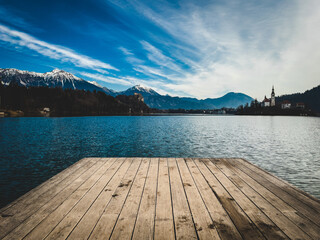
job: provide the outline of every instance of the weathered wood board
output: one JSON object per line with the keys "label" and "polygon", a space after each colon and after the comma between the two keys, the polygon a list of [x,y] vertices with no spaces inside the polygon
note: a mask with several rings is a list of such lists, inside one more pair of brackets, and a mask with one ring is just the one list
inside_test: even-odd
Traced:
{"label": "weathered wood board", "polygon": [[81,160],[0,210],[0,239],[254,239],[320,239],[320,201],[243,159],[162,158],[87,158]]}

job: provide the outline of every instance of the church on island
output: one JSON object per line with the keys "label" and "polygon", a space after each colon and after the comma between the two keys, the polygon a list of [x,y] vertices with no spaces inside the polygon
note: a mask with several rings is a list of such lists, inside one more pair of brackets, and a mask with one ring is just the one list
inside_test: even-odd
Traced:
{"label": "church on island", "polygon": [[270,107],[270,106],[272,107],[276,105],[275,94],[274,90],[274,86],[272,86],[271,98],[269,99],[265,96],[264,100],[263,100],[261,105],[263,106],[261,107]]}
{"label": "church on island", "polygon": [[236,114],[241,115],[268,115],[273,116],[277,115],[304,116],[313,116],[316,114],[302,102],[298,102],[294,101],[290,95],[286,95],[280,96],[276,98],[275,93],[274,86],[272,86],[271,96],[270,98],[264,97],[263,101],[260,102],[256,99],[249,104],[238,106]]}

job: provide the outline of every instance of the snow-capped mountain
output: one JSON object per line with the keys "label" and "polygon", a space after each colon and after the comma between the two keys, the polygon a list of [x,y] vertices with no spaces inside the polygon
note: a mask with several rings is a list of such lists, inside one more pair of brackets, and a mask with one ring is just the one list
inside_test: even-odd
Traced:
{"label": "snow-capped mountain", "polygon": [[150,88],[139,85],[134,86],[124,91],[120,91],[118,92],[99,85],[96,81],[89,82],[77,77],[72,74],[62,70],[56,69],[50,72],[44,73],[40,73],[25,71],[14,69],[0,69],[0,81],[3,84],[8,85],[13,82],[27,87],[34,86],[61,87],[65,89],[76,89],[93,91],[94,90],[103,92],[114,97],[121,95],[134,95],[134,93],[140,93],[144,97],[144,101],[150,108],[167,109],[213,109],[225,107],[233,108],[249,103],[253,100],[250,96],[240,93],[228,93],[222,97],[213,99],[209,98],[201,100],[195,98],[181,97],[174,97],[167,95],[161,95],[152,89]]}
{"label": "snow-capped mountain", "polygon": [[121,92],[113,92],[113,97],[114,94],[119,95],[132,95],[135,93],[140,93],[144,97],[144,101],[148,106],[152,108],[163,109],[215,109],[224,107],[231,108],[235,108],[239,106],[244,104],[249,103],[253,100],[251,97],[241,93],[235,93],[231,92],[221,97],[212,99],[213,98],[209,98],[202,100],[196,98],[184,97],[174,97],[167,95],[161,95],[152,89],[138,85],[137,85]]}
{"label": "snow-capped mountain", "polygon": [[102,86],[95,81],[87,81],[90,83],[98,87],[103,88],[103,86]]}
{"label": "snow-capped mountain", "polygon": [[8,85],[12,82],[25,86],[32,85],[36,86],[39,81],[43,81],[44,76],[43,75],[45,74],[40,73],[24,71],[16,69],[0,69],[0,80],[2,83],[3,84]]}
{"label": "snow-capped mountain", "polygon": [[57,87],[61,87],[65,89],[73,89],[88,90],[92,91],[95,90],[99,91],[103,91],[102,86],[88,82],[78,77],[77,77],[70,73],[62,70],[56,69],[50,72],[43,73],[39,73],[19,70],[17,69],[0,69],[0,80],[3,84],[7,85],[11,83],[16,83],[27,87],[36,86]]}
{"label": "snow-capped mountain", "polygon": [[160,96],[160,94],[153,90],[153,89],[139,85],[136,85],[124,91],[118,92],[117,91],[117,95],[134,95],[134,93],[140,93],[144,98],[150,96]]}

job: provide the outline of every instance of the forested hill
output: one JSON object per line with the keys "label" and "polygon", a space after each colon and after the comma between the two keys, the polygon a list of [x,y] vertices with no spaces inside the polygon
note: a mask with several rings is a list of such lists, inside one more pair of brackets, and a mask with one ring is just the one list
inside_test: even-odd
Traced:
{"label": "forested hill", "polygon": [[29,87],[29,88],[13,84],[7,86],[0,84],[0,95],[1,99],[0,108],[2,111],[9,110],[22,110],[25,116],[38,116],[44,108],[50,108],[50,116],[79,116],[102,115],[126,115],[131,114],[136,115],[150,112],[150,108],[141,100],[141,95],[125,96],[121,96],[113,97],[99,91],[95,91],[75,90],[58,88],[40,87]]}
{"label": "forested hill", "polygon": [[103,92],[111,96],[115,97],[119,95],[133,95],[136,93],[140,93],[144,98],[146,104],[151,108],[164,109],[215,109],[224,107],[229,108],[235,108],[240,105],[244,105],[251,102],[254,99],[249,96],[242,93],[238,93],[230,92],[221,97],[215,98],[209,98],[201,100],[189,97],[175,97],[167,95],[162,95],[150,88],[139,85],[134,86],[123,91],[115,91],[102,86],[95,82],[90,82],[80,78],[68,72],[62,70],[56,69],[50,72],[42,73],[32,72],[15,69],[0,69],[0,80],[5,86],[13,83],[27,87],[60,87],[64,89],[85,90],[94,91],[94,90]]}
{"label": "forested hill", "polygon": [[302,102],[304,103],[310,108],[314,111],[320,113],[320,85],[316,87],[306,91],[303,93],[298,93],[294,94],[284,95],[281,96],[276,98],[276,102],[280,103],[286,100],[290,101],[291,103],[295,105],[297,103]]}

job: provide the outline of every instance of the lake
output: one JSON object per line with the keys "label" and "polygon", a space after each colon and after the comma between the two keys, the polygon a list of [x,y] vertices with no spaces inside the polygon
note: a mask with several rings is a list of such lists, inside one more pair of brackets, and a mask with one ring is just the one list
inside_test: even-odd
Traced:
{"label": "lake", "polygon": [[183,116],[147,116],[93,117],[47,118],[0,118],[0,207],[2,207],[84,157],[199,157],[224,158],[235,157],[244,158],[320,199],[320,118],[312,117],[256,116],[215,116],[185,115]]}

